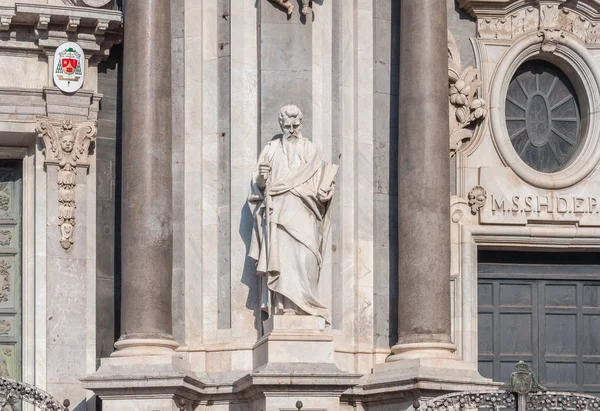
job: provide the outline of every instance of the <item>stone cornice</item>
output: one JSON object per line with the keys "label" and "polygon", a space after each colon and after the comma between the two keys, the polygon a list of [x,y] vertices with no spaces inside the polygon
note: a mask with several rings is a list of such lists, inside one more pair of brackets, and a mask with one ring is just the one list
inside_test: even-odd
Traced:
{"label": "stone cornice", "polygon": [[87,7],[66,6],[44,5],[17,3],[15,6],[16,18],[23,17],[23,20],[27,20],[27,17],[33,17],[33,21],[37,22],[40,16],[49,16],[51,21],[55,21],[65,23],[70,19],[80,19],[93,24],[104,20],[113,29],[119,26],[122,22],[122,14],[120,11],[104,9],[99,9]]}
{"label": "stone cornice", "polygon": [[89,57],[93,55],[104,57],[112,45],[121,41],[122,37],[121,31],[123,22],[121,11],[88,7],[41,5],[18,3],[13,7],[0,7],[0,31],[8,32],[7,36],[16,40],[19,27],[33,27],[33,33],[28,41],[37,43],[36,47],[45,51],[53,52],[58,45],[66,41],[77,41]]}

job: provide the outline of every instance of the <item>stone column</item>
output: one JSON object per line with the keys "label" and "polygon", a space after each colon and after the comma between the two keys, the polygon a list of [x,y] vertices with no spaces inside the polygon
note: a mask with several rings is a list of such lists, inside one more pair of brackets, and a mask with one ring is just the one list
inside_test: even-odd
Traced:
{"label": "stone column", "polygon": [[449,157],[447,25],[446,2],[437,0],[402,0],[401,5],[400,46],[400,90],[398,179],[399,183],[399,339],[387,361],[393,361],[407,358],[450,357],[454,349],[450,336],[451,327],[450,306],[450,214]]}
{"label": "stone column", "polygon": [[114,356],[171,354],[177,345],[172,336],[171,290],[172,286],[172,190],[171,81],[171,53],[170,0],[128,0],[125,8],[123,132],[122,165],[122,288],[121,339],[114,345],[117,349]]}

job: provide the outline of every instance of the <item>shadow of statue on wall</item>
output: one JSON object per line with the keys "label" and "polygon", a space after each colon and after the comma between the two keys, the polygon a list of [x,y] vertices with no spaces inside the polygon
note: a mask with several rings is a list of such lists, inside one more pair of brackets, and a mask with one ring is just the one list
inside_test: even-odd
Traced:
{"label": "shadow of statue on wall", "polygon": [[244,285],[249,288],[245,305],[247,309],[252,310],[254,314],[254,327],[257,332],[257,338],[262,337],[262,323],[264,319],[259,304],[260,289],[259,278],[256,271],[256,262],[248,256],[250,247],[253,225],[253,216],[247,201],[242,208],[239,228],[238,232],[244,243],[245,247],[245,258],[241,280]]}

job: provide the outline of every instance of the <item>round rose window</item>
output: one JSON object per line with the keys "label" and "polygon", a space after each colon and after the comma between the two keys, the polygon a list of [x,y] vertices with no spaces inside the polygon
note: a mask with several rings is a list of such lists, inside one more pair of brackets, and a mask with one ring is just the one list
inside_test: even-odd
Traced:
{"label": "round rose window", "polygon": [[535,60],[526,63],[520,67],[511,81],[507,92],[505,110],[506,124],[512,145],[523,161],[537,171],[549,173],[556,172],[566,167],[577,153],[581,139],[580,126],[581,121],[578,102],[573,86],[563,72],[557,67],[545,61]]}

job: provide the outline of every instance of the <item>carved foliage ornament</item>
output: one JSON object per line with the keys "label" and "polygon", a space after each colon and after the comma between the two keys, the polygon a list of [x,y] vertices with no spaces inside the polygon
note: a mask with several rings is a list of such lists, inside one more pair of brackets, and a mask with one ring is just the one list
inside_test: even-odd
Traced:
{"label": "carved foliage ornament", "polygon": [[475,127],[481,123],[488,113],[488,109],[486,101],[476,97],[480,87],[481,83],[478,70],[472,67],[461,70],[461,61],[457,46],[452,34],[448,31],[448,49],[449,67],[448,74],[449,78],[450,130],[450,144],[451,156],[470,142],[474,134]]}
{"label": "carved foliage ornament", "polygon": [[77,167],[84,167],[88,166],[90,144],[95,140],[97,129],[96,122],[90,121],[52,120],[47,118],[38,119],[37,132],[44,144],[46,160],[46,164],[58,166],[57,176],[59,209],[59,224],[61,235],[60,244],[66,251],[74,244],[75,215],[76,203],[75,194]]}
{"label": "carved foliage ornament", "polygon": [[[276,3],[280,5],[286,9],[288,15],[292,14],[295,8],[294,3],[292,2],[296,0],[268,0],[274,3]],[[307,15],[311,13],[312,9],[311,4],[312,0],[302,0],[302,7],[301,11],[303,15]]]}

